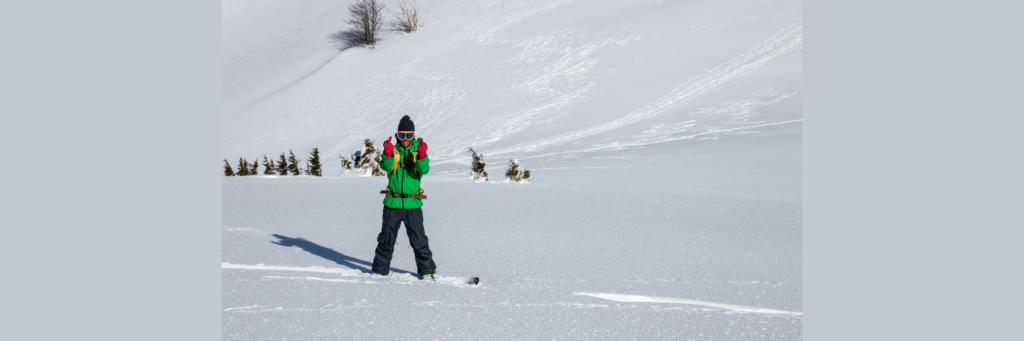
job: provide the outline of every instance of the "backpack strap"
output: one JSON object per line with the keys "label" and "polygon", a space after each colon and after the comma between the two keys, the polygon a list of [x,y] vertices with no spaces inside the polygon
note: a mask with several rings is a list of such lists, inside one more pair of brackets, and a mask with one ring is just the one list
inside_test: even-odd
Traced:
{"label": "backpack strap", "polygon": [[395,173],[398,168],[398,166],[401,162],[401,153],[394,149],[392,153],[394,158],[392,167],[391,168],[390,173]]}

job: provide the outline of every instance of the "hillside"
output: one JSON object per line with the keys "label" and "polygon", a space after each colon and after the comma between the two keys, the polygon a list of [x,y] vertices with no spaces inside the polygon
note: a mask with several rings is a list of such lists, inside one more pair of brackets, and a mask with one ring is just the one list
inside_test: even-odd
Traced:
{"label": "hillside", "polygon": [[724,139],[765,130],[799,135],[801,122],[801,2],[771,1],[489,1],[424,2],[420,6],[426,27],[411,35],[387,27],[377,48],[340,48],[329,36],[345,28],[346,1],[224,1],[223,58],[223,154],[228,160],[293,150],[301,156],[316,146],[326,156],[325,175],[340,174],[337,156],[353,153],[367,137],[379,144],[396,129],[398,117],[408,114],[417,122],[418,135],[430,143],[434,165],[469,164],[466,148],[471,146],[495,161],[515,157],[535,164],[572,156],[593,156],[605,151],[656,146],[670,142]]}

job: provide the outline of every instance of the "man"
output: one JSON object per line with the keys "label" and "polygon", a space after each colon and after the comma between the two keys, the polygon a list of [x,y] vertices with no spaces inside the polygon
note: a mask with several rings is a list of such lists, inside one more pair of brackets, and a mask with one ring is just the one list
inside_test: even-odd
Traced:
{"label": "man", "polygon": [[379,166],[387,173],[389,181],[388,188],[380,193],[386,194],[384,201],[382,230],[377,239],[378,243],[375,253],[372,270],[375,274],[386,276],[390,273],[390,264],[400,223],[404,223],[406,231],[415,255],[418,273],[424,280],[434,280],[435,266],[423,226],[422,199],[426,199],[420,184],[420,179],[429,172],[429,160],[426,154],[427,146],[420,138],[415,138],[415,126],[407,114],[401,118],[395,137],[399,143],[397,147],[392,144],[390,136],[384,144],[383,156]]}

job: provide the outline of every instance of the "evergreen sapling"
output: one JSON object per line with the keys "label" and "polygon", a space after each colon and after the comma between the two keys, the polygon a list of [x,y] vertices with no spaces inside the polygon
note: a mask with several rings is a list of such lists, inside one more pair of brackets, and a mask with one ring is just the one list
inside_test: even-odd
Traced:
{"label": "evergreen sapling", "polygon": [[225,158],[224,161],[224,176],[235,176],[235,172],[233,170],[231,166]]}
{"label": "evergreen sapling", "polygon": [[351,170],[352,168],[352,160],[340,155],[341,156],[339,156],[343,171],[346,170]]}
{"label": "evergreen sapling", "polygon": [[269,161],[265,154],[264,153],[263,159],[264,157],[263,164],[263,165],[265,169],[263,173],[265,175],[274,175],[275,173],[275,168],[272,161]]}
{"label": "evergreen sapling", "polygon": [[372,170],[371,176],[385,176],[386,174],[380,166],[382,159],[382,152],[378,150],[374,154],[374,161],[371,168]]}
{"label": "evergreen sapling", "polygon": [[239,158],[238,170],[237,174],[240,176],[245,176],[249,175],[248,167],[248,163],[242,158]]}
{"label": "evergreen sapling", "polygon": [[319,155],[318,148],[315,147],[311,153],[311,157],[307,160],[311,166],[308,166],[310,174],[314,176],[322,176],[322,172]]}
{"label": "evergreen sapling", "polygon": [[471,170],[470,174],[473,179],[477,180],[482,178],[486,181],[489,181],[487,173],[485,169],[486,163],[483,162],[483,155],[474,151],[472,147],[468,147],[468,151],[472,153],[473,160],[471,164]]}
{"label": "evergreen sapling", "polygon": [[281,176],[287,175],[288,166],[285,158],[285,154],[283,152],[280,154],[280,158],[277,164],[276,169],[278,173],[278,175],[283,175]]}
{"label": "evergreen sapling", "polygon": [[384,172],[380,168],[379,164],[382,158],[381,152],[374,148],[373,143],[369,138],[364,140],[364,148],[359,163],[364,175],[368,172],[373,176],[383,176]]}
{"label": "evergreen sapling", "polygon": [[524,181],[529,182],[530,172],[529,170],[522,169],[518,161],[514,159],[510,159],[506,171],[506,178],[511,181],[518,182],[522,182]]}
{"label": "evergreen sapling", "polygon": [[291,150],[289,150],[288,164],[287,168],[290,173],[294,176],[296,176],[300,175],[300,171],[298,167],[298,162],[296,158]]}

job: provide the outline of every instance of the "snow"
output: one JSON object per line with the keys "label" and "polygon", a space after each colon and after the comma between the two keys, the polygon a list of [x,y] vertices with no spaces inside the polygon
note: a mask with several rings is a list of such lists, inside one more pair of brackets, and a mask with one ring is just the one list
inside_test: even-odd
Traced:
{"label": "snow", "polygon": [[579,292],[573,294],[595,297],[613,301],[626,302],[672,303],[710,307],[717,308],[726,309],[739,312],[747,312],[769,314],[782,314],[803,315],[799,312],[794,312],[743,306],[713,302],[685,299],[656,297],[637,295],[627,295],[604,293],[597,293]]}
{"label": "snow", "polygon": [[[259,176],[222,178],[223,332],[224,340],[331,339],[748,339],[789,340],[802,338],[802,108],[802,14],[800,1],[455,1],[419,3],[425,27],[414,35],[388,30],[377,47],[340,49],[327,37],[344,27],[346,1],[224,1],[223,156],[230,160],[294,151],[300,157],[319,146],[326,176]],[[385,178],[342,173],[337,157],[357,151],[366,137],[381,145],[405,113],[416,122],[418,135],[428,143],[432,169],[423,181],[425,227],[440,275],[437,282],[418,281],[407,237],[400,231],[390,278],[371,276],[368,271],[379,230]],[[491,182],[469,179],[469,146],[485,155]],[[531,183],[503,182],[504,167],[512,157],[532,173]],[[465,284],[470,276],[480,276],[480,285]]]}

